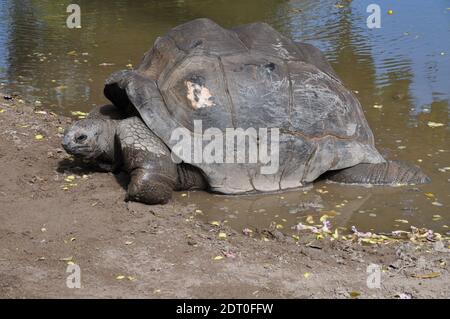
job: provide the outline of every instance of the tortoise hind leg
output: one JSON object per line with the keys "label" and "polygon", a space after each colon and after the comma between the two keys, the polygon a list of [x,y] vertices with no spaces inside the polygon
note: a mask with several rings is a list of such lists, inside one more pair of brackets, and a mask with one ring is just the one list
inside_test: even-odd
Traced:
{"label": "tortoise hind leg", "polygon": [[327,179],[335,182],[353,184],[395,185],[420,184],[431,182],[431,180],[428,176],[424,174],[420,168],[414,165],[401,161],[386,161],[386,162],[375,164],[359,164],[352,167],[337,171],[332,171],[328,173],[326,177]]}
{"label": "tortoise hind leg", "polygon": [[177,166],[178,176],[177,186],[176,186],[175,190],[180,190],[180,191],[184,190],[205,189],[209,188],[208,184],[207,179],[202,171],[198,168],[186,163],[182,163]]}

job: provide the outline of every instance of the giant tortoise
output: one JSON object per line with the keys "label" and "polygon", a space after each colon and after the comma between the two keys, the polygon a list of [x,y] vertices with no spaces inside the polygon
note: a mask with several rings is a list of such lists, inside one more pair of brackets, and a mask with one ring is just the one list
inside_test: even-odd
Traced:
{"label": "giant tortoise", "polygon": [[[429,178],[417,167],[400,161],[386,161],[375,148],[373,135],[364,116],[360,103],[350,90],[346,89],[322,53],[311,44],[297,43],[282,35],[266,23],[253,23],[227,30],[209,19],[195,19],[176,27],[157,39],[137,69],[116,72],[107,79],[103,94],[114,104],[94,110],[87,118],[76,122],[66,130],[63,145],[68,153],[96,162],[102,169],[113,170],[123,169],[131,175],[128,191],[128,199],[152,204],[168,202],[173,191],[199,188],[225,194],[244,194],[258,192],[274,192],[301,187],[327,173],[327,179],[338,182],[361,184],[416,184],[428,182]],[[203,160],[192,161],[172,151],[181,142],[172,136],[181,129],[194,139],[205,133],[208,137],[200,139],[200,147],[206,147],[223,132],[234,129],[244,133],[245,145],[255,142],[257,149],[249,148],[240,161],[207,161]],[[262,174],[262,170],[268,162],[250,162],[251,151],[260,151],[263,147],[259,129],[276,129],[279,135],[271,135],[271,151],[278,151],[277,166],[274,171]],[[200,131],[195,128],[196,123],[201,123]],[[216,148],[212,155],[221,155]],[[231,150],[239,152],[235,144]]]}

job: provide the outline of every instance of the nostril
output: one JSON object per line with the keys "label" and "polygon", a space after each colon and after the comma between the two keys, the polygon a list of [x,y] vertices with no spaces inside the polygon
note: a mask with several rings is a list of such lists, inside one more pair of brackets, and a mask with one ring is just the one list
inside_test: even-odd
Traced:
{"label": "nostril", "polygon": [[87,135],[83,134],[79,134],[81,135],[77,135],[75,138],[75,141],[78,143],[84,142],[87,138]]}

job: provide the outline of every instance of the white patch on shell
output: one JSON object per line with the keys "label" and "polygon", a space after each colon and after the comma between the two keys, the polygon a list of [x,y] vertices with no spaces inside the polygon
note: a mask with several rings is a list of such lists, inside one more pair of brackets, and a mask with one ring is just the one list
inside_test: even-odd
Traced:
{"label": "white patch on shell", "polygon": [[203,86],[196,83],[194,83],[190,81],[186,81],[187,91],[187,97],[190,102],[192,107],[196,109],[215,106],[214,105],[214,104],[211,93],[210,93],[209,89]]}
{"label": "white patch on shell", "polygon": [[357,125],[356,123],[352,123],[348,124],[346,128],[346,132],[347,136],[352,136],[354,135],[356,131]]}

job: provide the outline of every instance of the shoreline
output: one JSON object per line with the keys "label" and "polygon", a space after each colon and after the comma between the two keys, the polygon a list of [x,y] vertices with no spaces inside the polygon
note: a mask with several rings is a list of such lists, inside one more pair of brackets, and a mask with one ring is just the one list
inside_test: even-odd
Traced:
{"label": "shoreline", "polygon": [[[0,170],[2,177],[0,184],[0,296],[6,298],[221,298],[450,298],[449,252],[450,244],[447,238],[441,239],[442,245],[426,240],[414,243],[409,240],[357,244],[350,240],[317,239],[316,235],[305,231],[297,240],[276,230],[261,230],[259,234],[247,236],[223,225],[212,225],[204,223],[195,218],[195,207],[184,206],[174,200],[163,206],[150,206],[124,201],[126,176],[92,172],[72,161],[60,146],[63,129],[72,121],[68,118],[44,111],[38,111],[18,99],[4,100],[2,94],[0,104]],[[81,272],[81,289],[71,289],[66,286],[67,265],[78,264]],[[372,264],[378,265],[381,272],[380,288],[369,288],[367,269]]]}

